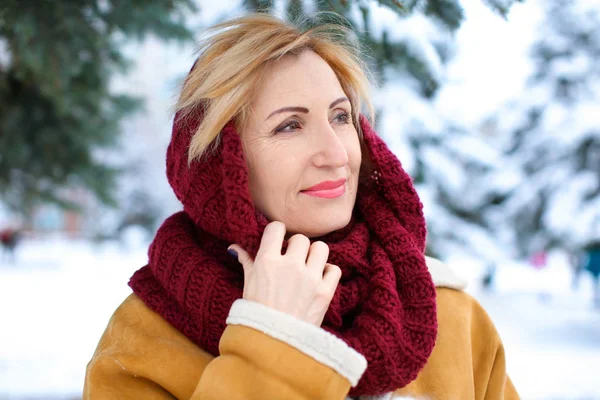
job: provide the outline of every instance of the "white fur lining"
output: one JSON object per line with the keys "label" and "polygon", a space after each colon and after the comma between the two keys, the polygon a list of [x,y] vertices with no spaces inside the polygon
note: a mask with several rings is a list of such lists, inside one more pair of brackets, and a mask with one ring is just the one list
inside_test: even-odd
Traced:
{"label": "white fur lining", "polygon": [[[400,396],[396,396],[392,394],[394,393],[389,393],[377,396],[361,396],[355,399],[360,400],[418,400],[412,397]],[[347,396],[346,400],[353,400],[352,398],[348,397]]]}
{"label": "white fur lining", "polygon": [[449,267],[439,260],[425,256],[426,263],[434,283],[436,287],[445,287],[463,291],[467,286],[467,281]]}
{"label": "white fur lining", "polygon": [[227,319],[227,324],[242,325],[256,329],[272,337],[282,341],[292,346],[321,363],[333,369],[350,381],[352,386],[356,386],[367,366],[365,357],[349,346],[345,342],[321,328],[303,321],[284,313],[255,302],[243,299],[237,299],[232,306]]}

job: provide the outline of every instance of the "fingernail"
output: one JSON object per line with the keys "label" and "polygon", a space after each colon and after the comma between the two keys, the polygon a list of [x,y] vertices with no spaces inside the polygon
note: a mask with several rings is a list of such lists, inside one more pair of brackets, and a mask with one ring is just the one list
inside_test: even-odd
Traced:
{"label": "fingernail", "polygon": [[233,257],[237,259],[238,258],[238,254],[235,250],[231,249],[228,249],[227,252]]}

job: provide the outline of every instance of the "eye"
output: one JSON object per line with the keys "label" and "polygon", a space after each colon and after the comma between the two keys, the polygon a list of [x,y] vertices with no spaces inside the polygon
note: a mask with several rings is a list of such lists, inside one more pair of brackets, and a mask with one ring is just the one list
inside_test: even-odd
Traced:
{"label": "eye", "polygon": [[350,123],[350,117],[349,113],[345,112],[343,112],[339,114],[333,119],[337,122],[342,124],[346,124]]}
{"label": "eye", "polygon": [[295,131],[301,128],[300,124],[299,122],[294,120],[295,121],[290,121],[286,123],[275,129],[275,133],[290,133]]}

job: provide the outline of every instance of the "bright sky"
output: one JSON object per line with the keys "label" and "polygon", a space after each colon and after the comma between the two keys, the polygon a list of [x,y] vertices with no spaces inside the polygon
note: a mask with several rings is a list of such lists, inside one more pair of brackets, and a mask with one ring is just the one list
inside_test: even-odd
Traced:
{"label": "bright sky", "polygon": [[538,6],[540,0],[528,0],[514,5],[507,21],[503,19],[488,9],[481,0],[475,1],[463,1],[467,20],[457,33],[458,51],[457,56],[451,63],[447,72],[448,82],[439,93],[436,103],[445,116],[463,123],[472,124],[492,113],[503,102],[521,90],[524,81],[529,73],[528,49],[541,16]]}

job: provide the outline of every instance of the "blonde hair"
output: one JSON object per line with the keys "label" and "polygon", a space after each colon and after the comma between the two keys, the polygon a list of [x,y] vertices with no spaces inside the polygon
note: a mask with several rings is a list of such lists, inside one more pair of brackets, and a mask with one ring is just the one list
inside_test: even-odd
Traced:
{"label": "blonde hair", "polygon": [[287,23],[276,17],[264,14],[251,14],[212,26],[208,29],[199,47],[199,57],[184,84],[176,109],[182,119],[200,109],[204,118],[191,140],[187,159],[190,163],[218,143],[219,133],[228,122],[233,120],[239,129],[249,115],[249,106],[254,92],[263,78],[266,66],[288,54],[298,55],[305,50],[311,50],[325,60],[335,73],[351,103],[354,123],[360,133],[358,119],[362,103],[367,107],[369,119],[374,120],[374,110],[369,98],[369,72],[362,60],[359,47],[350,30],[339,24],[323,24],[304,29]]}

